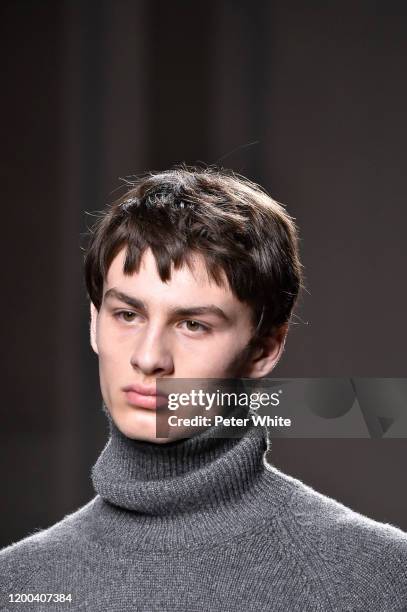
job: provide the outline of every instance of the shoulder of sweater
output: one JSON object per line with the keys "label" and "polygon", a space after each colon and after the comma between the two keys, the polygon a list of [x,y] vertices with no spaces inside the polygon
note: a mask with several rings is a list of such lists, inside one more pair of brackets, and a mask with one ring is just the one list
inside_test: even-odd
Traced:
{"label": "shoulder of sweater", "polygon": [[399,610],[393,606],[393,601],[407,607],[407,533],[392,524],[379,522],[353,510],[340,502],[315,490],[300,480],[285,474],[270,465],[271,470],[283,478],[292,490],[279,514],[279,521],[294,554],[304,562],[322,581],[349,591],[360,590],[362,584],[368,585],[372,597],[381,597],[387,606],[386,610]]}
{"label": "shoulder of sweater", "polygon": [[38,529],[24,538],[5,547],[0,550],[0,591],[9,592],[14,584],[23,585],[26,579],[28,580],[35,570],[45,563],[51,563],[61,558],[65,558],[74,553],[78,546],[87,545],[81,541],[80,527],[86,519],[97,498],[95,496],[90,502],[69,514],[59,521],[48,528]]}

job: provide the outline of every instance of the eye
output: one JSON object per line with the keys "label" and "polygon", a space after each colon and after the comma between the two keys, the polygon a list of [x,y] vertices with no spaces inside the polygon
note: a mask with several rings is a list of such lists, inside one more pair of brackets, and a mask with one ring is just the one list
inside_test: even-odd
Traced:
{"label": "eye", "polygon": [[122,321],[128,323],[132,322],[137,315],[138,314],[132,311],[127,311],[124,310],[113,313],[113,316],[117,319]]}
{"label": "eye", "polygon": [[209,332],[210,328],[207,326],[195,320],[188,320],[183,322],[186,326],[186,330],[193,332]]}

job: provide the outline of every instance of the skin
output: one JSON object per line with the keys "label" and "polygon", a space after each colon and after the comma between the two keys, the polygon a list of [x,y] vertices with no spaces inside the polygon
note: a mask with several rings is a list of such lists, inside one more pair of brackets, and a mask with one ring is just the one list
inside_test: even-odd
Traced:
{"label": "skin", "polygon": [[[112,262],[104,282],[102,303],[99,312],[91,302],[90,343],[98,357],[101,392],[105,404],[115,424],[122,433],[130,438],[163,444],[183,436],[179,427],[166,438],[156,437],[156,412],[129,404],[122,387],[132,384],[154,385],[159,378],[259,378],[268,375],[280,359],[288,327],[282,327],[273,337],[265,338],[262,347],[248,354],[247,345],[254,331],[250,306],[237,299],[232,293],[225,276],[221,287],[208,277],[201,256],[194,256],[192,270],[187,266],[172,271],[170,281],[161,282],[151,249],[144,251],[139,271],[129,276],[123,273],[126,249],[122,249]],[[174,314],[173,309],[214,306],[221,309],[226,319],[215,312],[185,316]],[[144,308],[135,308],[117,297],[105,297],[110,288],[143,301]]]}

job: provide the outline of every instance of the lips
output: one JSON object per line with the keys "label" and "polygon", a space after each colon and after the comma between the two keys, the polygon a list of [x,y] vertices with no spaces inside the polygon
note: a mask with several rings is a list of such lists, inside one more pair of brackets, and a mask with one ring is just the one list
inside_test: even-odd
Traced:
{"label": "lips", "polygon": [[167,397],[156,393],[156,388],[142,385],[130,385],[123,388],[127,401],[130,405],[156,411],[158,407],[167,405]]}

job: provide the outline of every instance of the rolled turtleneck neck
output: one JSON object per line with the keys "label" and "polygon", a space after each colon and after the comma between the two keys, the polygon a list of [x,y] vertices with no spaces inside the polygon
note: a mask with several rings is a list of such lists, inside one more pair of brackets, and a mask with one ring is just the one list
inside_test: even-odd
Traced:
{"label": "rolled turtleneck neck", "polygon": [[262,457],[267,447],[265,431],[251,422],[244,427],[234,428],[227,432],[224,426],[207,428],[191,437],[162,444],[131,439],[121,432],[111,418],[109,418],[110,438],[92,471],[92,478],[95,490],[107,501],[122,508],[144,514],[162,516],[225,503],[238,497],[257,479],[259,471],[263,470]]}
{"label": "rolled turtleneck neck", "polygon": [[97,495],[101,529],[110,534],[113,541],[130,548],[129,539],[140,546],[167,548],[209,539],[217,536],[222,537],[232,532],[251,529],[256,520],[262,520],[286,497],[287,487],[281,484],[278,471],[266,465],[267,437],[265,428],[253,425],[251,418],[246,426],[235,431],[235,437],[224,437],[219,427],[215,438],[212,427],[188,438],[163,444],[158,444],[131,439],[124,435],[109,417],[110,437],[92,470],[93,485]]}

